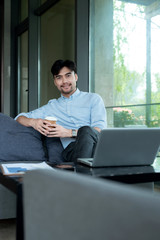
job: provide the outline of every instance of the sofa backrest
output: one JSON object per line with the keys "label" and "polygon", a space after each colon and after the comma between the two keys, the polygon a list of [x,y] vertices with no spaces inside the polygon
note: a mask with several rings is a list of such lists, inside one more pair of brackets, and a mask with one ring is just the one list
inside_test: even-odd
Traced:
{"label": "sofa backrest", "polygon": [[95,178],[61,170],[34,170],[25,174],[24,179],[24,220],[25,240],[52,240],[95,240],[99,239],[116,240],[142,240],[159,239],[160,213],[160,201],[159,194],[155,195],[150,192],[127,185],[105,180]]}

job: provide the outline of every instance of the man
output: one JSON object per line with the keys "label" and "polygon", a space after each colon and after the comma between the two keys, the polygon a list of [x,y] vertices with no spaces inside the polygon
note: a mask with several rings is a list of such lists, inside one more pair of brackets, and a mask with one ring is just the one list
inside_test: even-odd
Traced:
{"label": "man", "polygon": [[[45,105],[35,110],[28,113],[22,113],[17,116],[16,120],[23,125],[28,127],[32,127],[38,131],[43,135],[46,136],[47,141],[51,141],[54,142],[54,158],[52,162],[72,161],[76,162],[78,157],[93,157],[95,147],[98,140],[99,133],[102,129],[106,128],[106,113],[104,104],[102,99],[99,95],[95,93],[82,92],[76,87],[78,78],[75,63],[69,60],[57,60],[53,65],[51,69],[55,85],[61,93],[61,97],[57,99],[52,99]],[[57,118],[57,124],[51,124],[47,121],[45,119],[46,116],[53,116]]]}

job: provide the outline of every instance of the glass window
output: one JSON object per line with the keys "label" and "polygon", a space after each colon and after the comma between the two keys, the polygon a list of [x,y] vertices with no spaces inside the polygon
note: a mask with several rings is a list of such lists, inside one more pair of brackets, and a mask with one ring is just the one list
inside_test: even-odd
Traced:
{"label": "glass window", "polygon": [[75,56],[75,0],[61,0],[41,16],[40,52],[40,87],[39,91],[40,93],[39,106],[43,105],[47,103],[49,99],[55,98],[59,96],[59,93],[53,83],[53,78],[50,71],[52,65],[55,60],[60,59],[69,59],[74,60]]}
{"label": "glass window", "polygon": [[20,21],[22,21],[28,17],[28,0],[21,0],[21,8]]}
{"label": "glass window", "polygon": [[18,100],[19,105],[18,108],[18,112],[27,112],[28,110],[28,30],[19,37],[19,45],[20,43],[19,50],[19,67],[18,86],[19,84],[18,89],[19,87],[18,92],[19,93]]}
{"label": "glass window", "polygon": [[125,3],[120,1],[114,1],[114,19],[113,17],[114,47],[114,105],[121,105],[132,104],[145,103],[146,77],[146,22],[144,10],[144,7],[139,5],[129,3]]}
{"label": "glass window", "polygon": [[160,118],[159,110],[160,104],[159,96],[160,78],[160,70],[158,65],[160,52],[160,47],[159,43],[160,39],[160,23],[159,6],[154,0],[144,1],[145,5],[139,5],[143,1],[136,0],[134,4],[133,1],[110,0],[100,1],[90,0],[90,15],[90,91],[99,93],[102,97],[105,103],[108,121],[108,126],[113,127],[130,126],[147,127],[159,126]]}

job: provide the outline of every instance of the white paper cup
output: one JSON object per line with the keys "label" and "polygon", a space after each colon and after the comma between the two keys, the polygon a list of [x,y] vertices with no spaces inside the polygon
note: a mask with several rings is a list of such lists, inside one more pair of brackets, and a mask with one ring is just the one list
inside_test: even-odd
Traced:
{"label": "white paper cup", "polygon": [[56,124],[57,120],[57,118],[49,116],[44,119],[46,120],[52,124]]}

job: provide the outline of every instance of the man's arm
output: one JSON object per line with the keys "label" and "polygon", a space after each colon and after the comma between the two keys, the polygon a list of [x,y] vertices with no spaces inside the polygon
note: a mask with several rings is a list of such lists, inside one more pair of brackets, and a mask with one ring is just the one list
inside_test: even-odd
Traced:
{"label": "man's arm", "polygon": [[51,125],[48,121],[38,118],[40,119],[28,118],[24,116],[20,116],[15,120],[18,122],[23,125],[27,127],[32,127],[36,130],[40,132],[42,134],[46,136],[48,135],[50,130],[50,125]]}
{"label": "man's arm", "polygon": [[101,131],[101,129],[97,127],[95,127],[93,128],[99,132]]}
{"label": "man's arm", "polygon": [[103,129],[107,127],[107,114],[104,103],[102,99],[98,94],[93,94],[94,98],[92,99],[91,116],[91,126],[99,132]]}
{"label": "man's arm", "polygon": [[[21,116],[16,119],[16,121],[17,121],[21,124],[27,127],[32,127],[36,130],[40,132],[42,134],[49,137],[72,137],[72,130],[70,129],[66,129],[63,127],[59,125],[55,124],[53,124],[54,126],[54,128],[51,128],[52,125],[45,120],[41,119],[28,118],[24,116]],[[94,129],[96,129],[99,133],[101,130],[101,129],[97,127],[94,127]],[[76,130],[77,132],[79,131],[77,130]]]}
{"label": "man's arm", "polygon": [[33,127],[34,124],[33,123],[35,119],[31,118],[28,118],[24,116],[21,116],[17,118],[16,121],[23,125],[27,127]]}
{"label": "man's arm", "polygon": [[32,127],[36,130],[40,132],[42,134],[48,137],[72,137],[72,131],[71,129],[67,129],[61,126],[56,124],[52,124],[47,121],[48,120],[40,119],[28,118],[24,116],[21,116],[16,119],[16,121],[17,121],[21,124],[27,127]]}
{"label": "man's arm", "polygon": [[[72,137],[72,129],[67,129],[59,125],[55,124],[51,125],[55,127],[54,128],[50,128],[49,134],[46,136],[51,137],[63,137],[61,138],[68,137]],[[101,130],[101,129],[97,127],[94,127],[94,129],[96,129],[99,133]],[[77,136],[78,130],[79,129],[76,130],[75,128],[76,134]]]}

